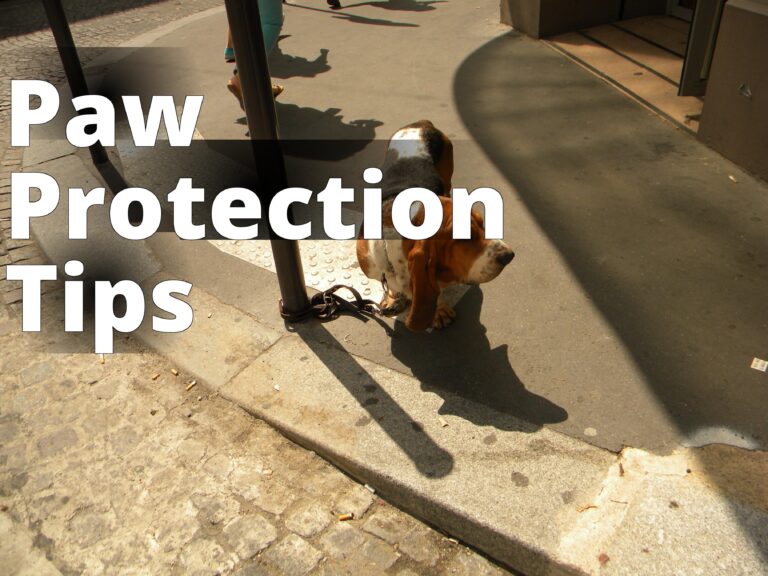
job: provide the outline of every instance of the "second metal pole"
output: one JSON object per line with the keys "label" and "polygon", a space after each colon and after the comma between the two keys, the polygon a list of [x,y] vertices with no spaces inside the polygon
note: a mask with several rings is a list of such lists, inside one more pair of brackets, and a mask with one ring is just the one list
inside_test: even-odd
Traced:
{"label": "second metal pole", "polygon": [[[277,121],[258,4],[257,0],[225,0],[226,9],[236,57],[250,137],[252,144],[256,170],[260,185],[270,198],[288,185],[283,153],[278,138]],[[288,314],[298,314],[307,310],[309,305],[297,241],[272,238],[271,245],[282,298],[283,310]]]}
{"label": "second metal pole", "polygon": [[[72,98],[89,94],[87,84],[63,7],[60,0],[43,0],[43,3],[69,85]],[[103,164],[108,162],[107,152],[99,141],[89,147],[92,159],[95,164]]]}

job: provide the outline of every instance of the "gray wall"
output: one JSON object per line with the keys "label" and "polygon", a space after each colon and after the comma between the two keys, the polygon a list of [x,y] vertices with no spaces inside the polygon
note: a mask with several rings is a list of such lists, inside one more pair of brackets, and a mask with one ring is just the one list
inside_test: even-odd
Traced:
{"label": "gray wall", "polygon": [[728,158],[768,181],[768,57],[768,0],[730,0],[725,6],[709,77],[700,127],[698,135],[701,140]]}
{"label": "gray wall", "polygon": [[623,16],[621,0],[501,0],[501,21],[530,36],[538,38],[608,23],[621,19],[654,14],[664,14],[667,0],[625,0]]}

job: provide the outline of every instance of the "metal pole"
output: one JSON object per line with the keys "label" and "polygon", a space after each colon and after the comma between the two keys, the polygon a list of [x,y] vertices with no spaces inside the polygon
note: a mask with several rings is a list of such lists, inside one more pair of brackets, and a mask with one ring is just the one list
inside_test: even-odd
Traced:
{"label": "metal pole", "polygon": [[[257,0],[225,0],[226,9],[235,52],[257,175],[261,187],[271,197],[288,186],[283,154],[278,138],[278,129],[259,9]],[[287,314],[296,314],[306,311],[309,307],[298,243],[292,240],[277,239],[273,237],[271,243],[274,261],[281,293],[283,309]]]}
{"label": "metal pole", "polygon": [[[60,0],[43,0],[46,13],[58,50],[69,85],[72,96],[77,97],[90,94],[66,16]],[[106,151],[100,142],[96,142],[89,148],[93,162],[97,164],[103,164],[109,161]]]}

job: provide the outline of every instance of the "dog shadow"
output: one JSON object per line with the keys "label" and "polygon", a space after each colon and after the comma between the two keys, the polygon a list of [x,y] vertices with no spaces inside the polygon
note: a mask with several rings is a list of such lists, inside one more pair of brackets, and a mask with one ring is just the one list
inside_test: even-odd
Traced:
{"label": "dog shadow", "polygon": [[439,413],[459,416],[477,425],[488,425],[504,430],[536,432],[542,425],[563,422],[569,417],[567,411],[549,400],[527,390],[511,366],[506,344],[492,348],[484,326],[480,322],[479,317],[484,295],[479,287],[472,286],[456,306],[457,317],[453,325],[446,329],[428,334],[411,333],[401,321],[396,323],[392,340],[392,355],[409,368],[422,384],[422,389],[442,395],[445,401]]}

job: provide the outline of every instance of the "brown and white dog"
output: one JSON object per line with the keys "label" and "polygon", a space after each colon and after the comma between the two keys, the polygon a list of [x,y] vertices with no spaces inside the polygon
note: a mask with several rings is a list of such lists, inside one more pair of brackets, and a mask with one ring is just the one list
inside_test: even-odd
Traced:
{"label": "brown and white dog", "polygon": [[[503,241],[485,239],[483,218],[476,211],[472,211],[471,240],[453,240],[453,201],[450,196],[453,167],[453,146],[448,137],[426,119],[403,127],[390,140],[382,170],[382,220],[385,238],[379,240],[364,240],[362,229],[357,241],[357,257],[361,269],[369,278],[382,281],[386,290],[380,305],[383,314],[392,317],[404,311],[411,303],[405,326],[414,331],[446,327],[455,317],[455,311],[442,299],[442,289],[453,284],[480,284],[494,279],[514,257],[514,252]],[[440,198],[443,210],[442,225],[435,235],[427,239],[415,241],[403,238],[394,231],[391,214],[394,197],[402,191],[414,186],[434,191]],[[424,218],[424,210],[422,206],[413,216],[413,224],[420,225]]]}

